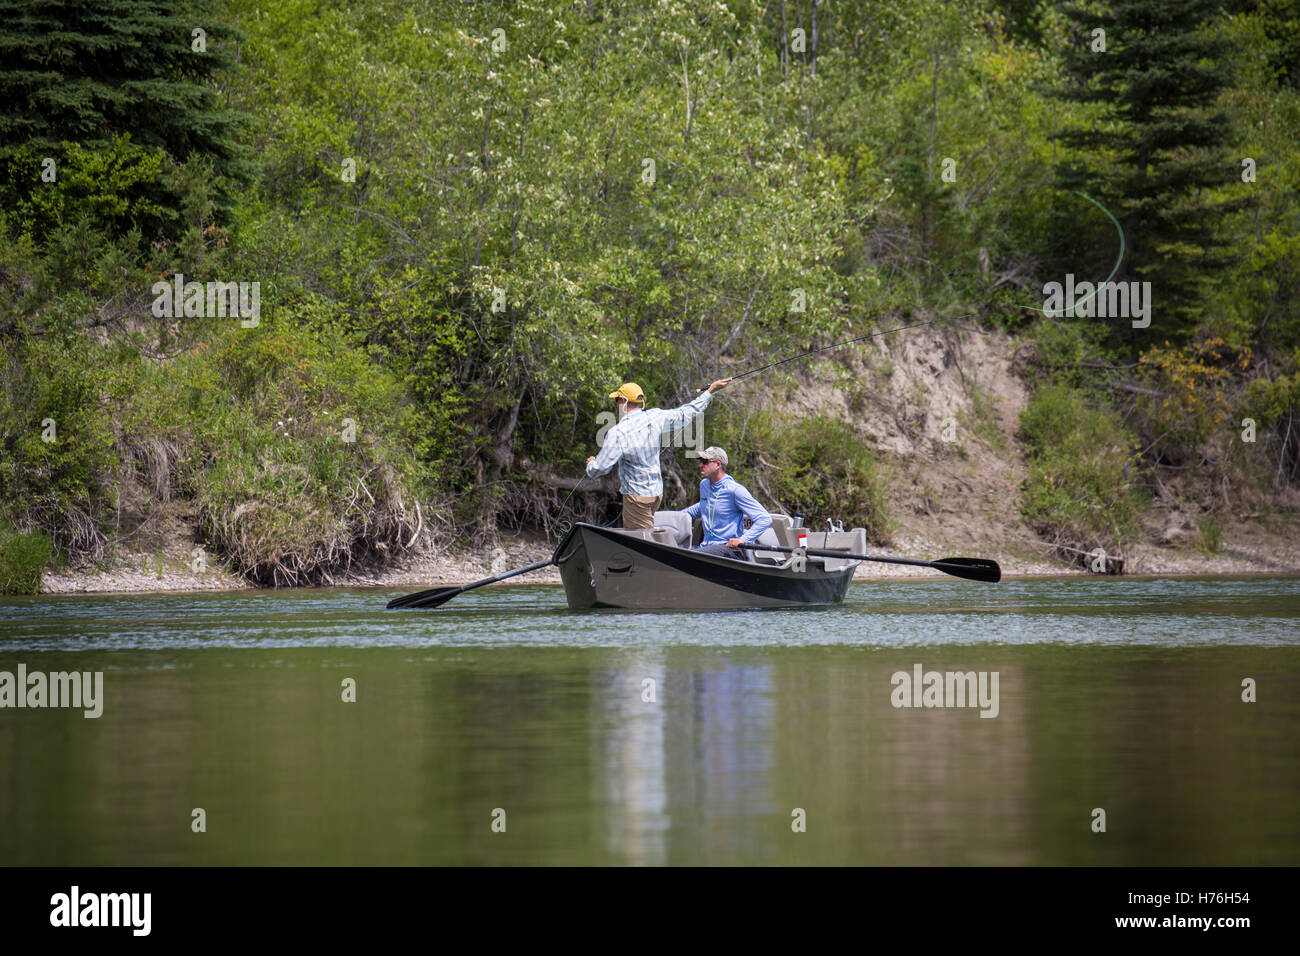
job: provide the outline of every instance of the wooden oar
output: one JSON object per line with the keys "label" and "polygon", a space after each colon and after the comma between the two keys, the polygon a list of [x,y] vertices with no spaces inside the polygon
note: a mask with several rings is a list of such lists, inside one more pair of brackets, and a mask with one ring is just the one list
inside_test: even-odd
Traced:
{"label": "wooden oar", "polygon": [[[947,557],[935,561],[854,554],[838,551],[807,548],[806,553],[813,556],[842,558],[927,567],[958,577],[997,584],[1001,578],[1001,567],[994,561],[989,559],[962,557]],[[756,544],[741,544],[740,548],[793,553],[796,549],[788,547]]]}
{"label": "wooden oar", "polygon": [[387,609],[412,608],[431,608],[439,606],[461,593],[518,575],[552,565],[554,561],[552,558],[499,574],[464,586],[429,589],[394,599],[387,604]]}

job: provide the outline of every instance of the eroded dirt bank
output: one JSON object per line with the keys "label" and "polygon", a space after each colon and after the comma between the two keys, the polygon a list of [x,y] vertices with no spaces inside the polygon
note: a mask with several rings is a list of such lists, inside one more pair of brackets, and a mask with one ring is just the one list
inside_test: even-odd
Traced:
{"label": "eroded dirt bank", "polygon": [[[893,527],[890,545],[873,547],[874,553],[929,558],[961,554],[997,559],[1007,575],[1085,574],[1090,572],[1040,538],[1019,513],[1019,490],[1028,470],[1018,431],[1019,415],[1028,400],[1027,357],[1012,339],[998,332],[924,329],[905,336],[879,338],[868,350],[844,350],[799,370],[798,376],[728,392],[728,400],[755,404],[779,403],[788,410],[837,415],[850,422],[881,457]],[[1123,554],[1125,574],[1215,574],[1300,573],[1300,529],[1294,508],[1266,507],[1198,494],[1193,481],[1171,479],[1159,483],[1143,516],[1144,533]],[[194,550],[199,547],[192,513],[182,501],[162,507],[133,540],[134,550],[115,552],[101,567],[46,572],[44,593],[177,591],[244,588],[250,585],[208,561],[197,571]],[[415,588],[468,582],[548,557],[555,542],[521,535],[504,535],[495,549],[473,551],[427,537],[384,571],[356,570],[337,579],[336,585]],[[866,563],[858,570],[858,578],[940,575],[924,569]],[[1196,521],[1211,512],[1222,531],[1217,550],[1207,548]],[[513,584],[559,582],[558,571],[550,568],[512,579]]]}

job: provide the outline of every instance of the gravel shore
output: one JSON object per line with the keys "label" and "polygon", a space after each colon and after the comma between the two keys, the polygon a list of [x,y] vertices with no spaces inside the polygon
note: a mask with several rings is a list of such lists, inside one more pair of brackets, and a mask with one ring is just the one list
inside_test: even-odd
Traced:
{"label": "gravel shore", "polygon": [[[542,539],[508,536],[487,553],[429,547],[403,557],[391,567],[381,570],[358,570],[333,582],[335,586],[419,589],[441,585],[460,585],[549,557],[553,544]],[[165,592],[252,589],[244,579],[224,569],[210,567],[199,572],[180,559],[163,559],[161,570],[156,555],[123,554],[98,567],[46,572],[42,589],[44,594]],[[1211,555],[1191,550],[1135,545],[1126,556],[1126,574],[1180,576],[1300,573],[1300,547],[1275,541],[1268,547],[1237,543]],[[997,559],[1006,577],[1090,574],[1080,567],[1028,553],[998,553],[971,547],[967,553]],[[864,562],[856,572],[856,579],[877,578],[945,577],[941,573],[923,568]],[[885,556],[938,557],[954,553],[954,549],[923,540],[901,540],[892,548],[875,548],[872,552]],[[513,578],[502,584],[559,584],[558,568],[550,567]]]}

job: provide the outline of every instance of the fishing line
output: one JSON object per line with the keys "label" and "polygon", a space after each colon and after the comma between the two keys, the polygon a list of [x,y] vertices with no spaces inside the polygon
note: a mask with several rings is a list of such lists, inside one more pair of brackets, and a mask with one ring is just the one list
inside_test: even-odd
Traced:
{"label": "fishing line", "polygon": [[[581,487],[587,476],[584,474],[574,486],[561,504],[556,514],[556,518],[559,519],[563,513],[574,493]],[[567,519],[561,520],[557,520],[556,527],[557,538],[562,538],[572,529],[573,523]]]}
{"label": "fishing line", "polygon": [[[953,321],[982,314],[979,310],[958,315],[937,318],[924,322],[878,331],[807,351],[752,369],[731,377],[733,383],[773,368],[816,354],[885,335],[934,325],[940,322]],[[1072,190],[1074,194],[1081,197],[1101,209],[1115,226],[1119,236],[1120,246],[1116,262],[1107,278],[1102,283],[1097,283],[1092,293],[1083,299],[1059,310],[1054,310],[1025,305],[1013,304],[1017,308],[1040,312],[1048,316],[1064,314],[1068,309],[1080,307],[1101,292],[1102,287],[1111,282],[1120,269],[1126,250],[1126,242],[1122,226],[1113,214],[1099,202],[1086,194]],[[585,474],[565,498],[557,512],[557,516],[562,515],[570,500],[586,479]],[[572,522],[566,519],[556,523],[561,537],[572,528]]]}
{"label": "fishing line", "polygon": [[1079,302],[1073,302],[1070,306],[1057,310],[1021,305],[1015,307],[1034,311],[1038,311],[1048,315],[1056,315],[1063,314],[1071,308],[1075,308],[1089,301],[1100,292],[1102,287],[1110,282],[1117,273],[1122,263],[1126,248],[1125,236],[1121,225],[1111,212],[1090,196],[1078,191],[1071,191],[1100,208],[1114,224],[1119,234],[1120,246],[1119,252],[1115,265],[1107,279],[1097,285],[1092,293]]}
{"label": "fishing line", "polygon": [[[830,345],[808,351],[753,369],[732,377],[732,381],[738,381],[768,369],[814,354],[879,336],[901,331],[933,325],[943,319],[936,318],[928,321],[881,331],[861,336]],[[955,318],[962,318],[967,316],[956,316]],[[977,313],[968,313],[972,315]]]}
{"label": "fishing line", "polygon": [[[979,310],[955,316],[937,318],[929,321],[876,332],[801,353],[745,372],[733,377],[733,381],[738,381],[760,372],[804,357],[883,335],[932,325],[942,321],[949,321],[979,315]],[[1115,226],[1119,235],[1120,246],[1116,262],[1107,278],[1102,282],[1097,284],[1092,293],[1080,301],[1072,303],[1068,308],[1077,308],[1089,301],[1098,294],[1103,286],[1109,283],[1119,271],[1126,251],[1126,242],[1122,226],[1109,210],[1090,196],[1078,191],[1071,191],[1100,208]],[[1055,315],[1064,314],[1067,308],[1056,310],[1016,304],[1013,307]]]}

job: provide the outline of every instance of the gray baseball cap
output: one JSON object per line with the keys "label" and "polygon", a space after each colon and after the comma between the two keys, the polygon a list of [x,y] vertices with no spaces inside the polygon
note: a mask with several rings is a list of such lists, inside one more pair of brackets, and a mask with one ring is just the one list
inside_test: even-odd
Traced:
{"label": "gray baseball cap", "polygon": [[721,448],[717,446],[710,446],[702,451],[699,456],[702,459],[719,461],[724,467],[728,465],[728,457],[726,452]]}

